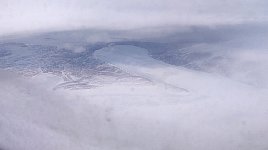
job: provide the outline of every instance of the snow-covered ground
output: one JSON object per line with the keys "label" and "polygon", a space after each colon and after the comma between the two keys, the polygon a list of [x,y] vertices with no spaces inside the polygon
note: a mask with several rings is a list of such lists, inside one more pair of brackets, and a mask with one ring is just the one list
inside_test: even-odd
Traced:
{"label": "snow-covered ground", "polygon": [[[12,40],[5,40],[0,43],[0,150],[89,150],[212,150],[268,150],[268,99],[266,61],[267,52],[262,50],[258,51],[222,51],[219,50],[236,46],[222,42],[210,44],[202,41],[186,45],[182,48],[175,47],[174,51],[154,42],[118,42],[118,38],[110,39],[105,36],[95,40],[100,41],[106,39],[104,43],[87,43],[88,35],[82,31],[71,34],[71,32],[53,33],[43,35]],[[230,54],[235,54],[233,59],[225,64],[221,61],[217,61],[218,56],[229,58]],[[203,66],[205,61],[215,61],[209,69]],[[223,67],[231,72],[229,76],[219,72]],[[181,63],[183,59],[188,62],[193,62],[190,67]],[[177,56],[171,59],[178,62],[172,62],[165,58],[172,55]],[[248,65],[247,72],[243,76],[243,65]],[[173,43],[165,43],[173,48]],[[193,69],[199,65],[200,69]]]}
{"label": "snow-covered ground", "polygon": [[[120,45],[104,48],[95,52],[95,57],[112,64],[124,70],[151,79],[154,83],[163,84],[177,90],[176,93],[183,93],[187,95],[191,100],[186,104],[179,102],[173,105],[174,108],[167,108],[163,110],[162,115],[169,116],[169,111],[173,111],[174,114],[170,116],[174,122],[170,125],[173,134],[167,136],[178,143],[170,145],[170,148],[182,147],[182,149],[263,149],[267,148],[266,140],[268,139],[268,127],[267,115],[268,97],[267,90],[261,90],[231,79],[218,76],[211,74],[194,71],[183,68],[170,65],[164,63],[153,59],[148,55],[147,50],[138,47],[125,45]],[[150,115],[157,119],[158,114],[155,112]],[[185,140],[179,140],[185,136]],[[184,129],[181,134],[181,129]]]}

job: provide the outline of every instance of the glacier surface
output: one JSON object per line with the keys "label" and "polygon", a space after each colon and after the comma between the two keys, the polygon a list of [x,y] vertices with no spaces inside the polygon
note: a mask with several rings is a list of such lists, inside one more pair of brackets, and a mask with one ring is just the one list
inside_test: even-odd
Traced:
{"label": "glacier surface", "polygon": [[266,34],[245,36],[237,31],[231,35],[225,34],[219,35],[229,29],[217,29],[217,31],[204,29],[195,29],[185,33],[180,32],[169,35],[135,37],[136,33],[124,33],[104,32],[99,35],[95,32],[75,31],[56,32],[0,40],[0,150],[60,150],[64,149],[69,150],[127,150],[237,150],[264,150],[268,148],[268,93],[267,52],[265,44],[254,43],[254,41],[265,41]]}

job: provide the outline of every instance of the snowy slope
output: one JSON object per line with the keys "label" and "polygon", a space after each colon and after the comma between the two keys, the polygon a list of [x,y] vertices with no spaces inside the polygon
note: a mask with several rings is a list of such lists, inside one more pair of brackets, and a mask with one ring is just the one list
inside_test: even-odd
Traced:
{"label": "snowy slope", "polygon": [[[202,46],[189,46],[181,51],[165,50],[170,46],[176,50],[176,46],[166,42],[162,48],[162,43],[146,42],[121,42],[129,44],[122,45],[118,42],[97,43],[91,44],[86,41],[87,35],[82,31],[76,34],[71,32],[55,33],[33,37],[4,41],[0,45],[0,150],[87,150],[208,150],[266,150],[268,146],[268,93],[267,88],[249,85],[245,82],[222,76],[216,72],[206,73],[190,67],[186,68],[188,61],[197,66],[214,59],[206,56],[201,59],[194,59],[193,56],[200,57],[208,51],[210,56],[210,52],[214,50],[209,43]],[[256,54],[253,62],[258,62],[247,69],[253,72],[267,74],[265,67],[267,61],[262,53],[252,52]],[[169,62],[168,55],[177,56],[171,59],[180,63],[180,59],[187,59],[186,63],[179,64]],[[221,51],[215,51],[215,56],[227,56]],[[213,61],[212,69],[221,63]],[[266,76],[259,79],[266,85]],[[247,64],[243,59],[238,59],[242,65]],[[259,63],[261,67],[252,71]],[[219,45],[215,49],[224,48]],[[239,54],[247,54],[242,50]],[[208,47],[212,49],[205,51]],[[162,52],[153,51],[157,49]]]}
{"label": "snowy slope", "polygon": [[102,60],[122,69],[132,74],[136,74],[145,78],[147,78],[158,83],[162,83],[173,87],[182,89],[186,92],[195,92],[206,95],[221,96],[234,96],[242,92],[248,92],[254,89],[253,88],[245,84],[234,81],[233,80],[212,74],[191,70],[181,67],[170,65],[154,59],[149,56],[147,50],[145,49],[129,45],[118,45],[104,48],[95,52],[94,55],[96,58]]}
{"label": "snowy slope", "polygon": [[[180,109],[174,110],[176,114],[173,121],[178,122],[179,128],[174,124],[168,124],[174,127],[172,138],[179,143],[178,147],[181,146],[185,149],[249,149],[253,148],[258,149],[262,149],[267,148],[266,140],[268,139],[268,130],[266,126],[268,125],[267,116],[267,91],[256,89],[245,84],[211,74],[194,71],[166,64],[162,62],[152,59],[148,54],[146,50],[138,47],[126,45],[118,45],[104,48],[95,52],[94,56],[99,59],[116,66],[128,72],[142,76],[150,79],[156,83],[163,83],[181,89],[188,93],[188,97],[191,97],[186,109]],[[187,138],[192,139],[191,143],[186,144],[189,140],[179,138],[180,128],[184,128],[183,132],[187,132]],[[162,114],[168,113],[170,108],[163,110]],[[179,103],[173,107],[183,107]],[[146,114],[150,116],[155,116],[155,114]]]}

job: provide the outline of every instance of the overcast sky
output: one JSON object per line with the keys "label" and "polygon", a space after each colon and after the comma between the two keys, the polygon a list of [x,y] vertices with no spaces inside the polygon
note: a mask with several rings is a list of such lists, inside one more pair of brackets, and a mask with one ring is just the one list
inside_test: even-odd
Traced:
{"label": "overcast sky", "polygon": [[95,28],[124,29],[157,26],[180,25],[207,25],[211,26],[221,24],[233,24],[256,21],[261,22],[267,21],[268,9],[268,0],[0,0],[0,34],[13,33],[27,31],[52,30],[57,30],[81,28]]}

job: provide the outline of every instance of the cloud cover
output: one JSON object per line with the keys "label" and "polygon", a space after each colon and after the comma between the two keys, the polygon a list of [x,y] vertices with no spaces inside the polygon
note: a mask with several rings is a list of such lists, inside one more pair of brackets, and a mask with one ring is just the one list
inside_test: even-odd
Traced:
{"label": "cloud cover", "polygon": [[268,12],[267,10],[268,2],[264,0],[227,0],[223,1],[219,0],[203,0],[201,1],[195,0],[129,0],[125,1],[115,0],[106,1],[102,0],[1,0],[0,3],[0,34],[6,34],[29,31],[41,31],[89,28],[122,29],[175,25],[208,25],[210,26],[222,24],[237,24],[247,22],[266,22]]}

